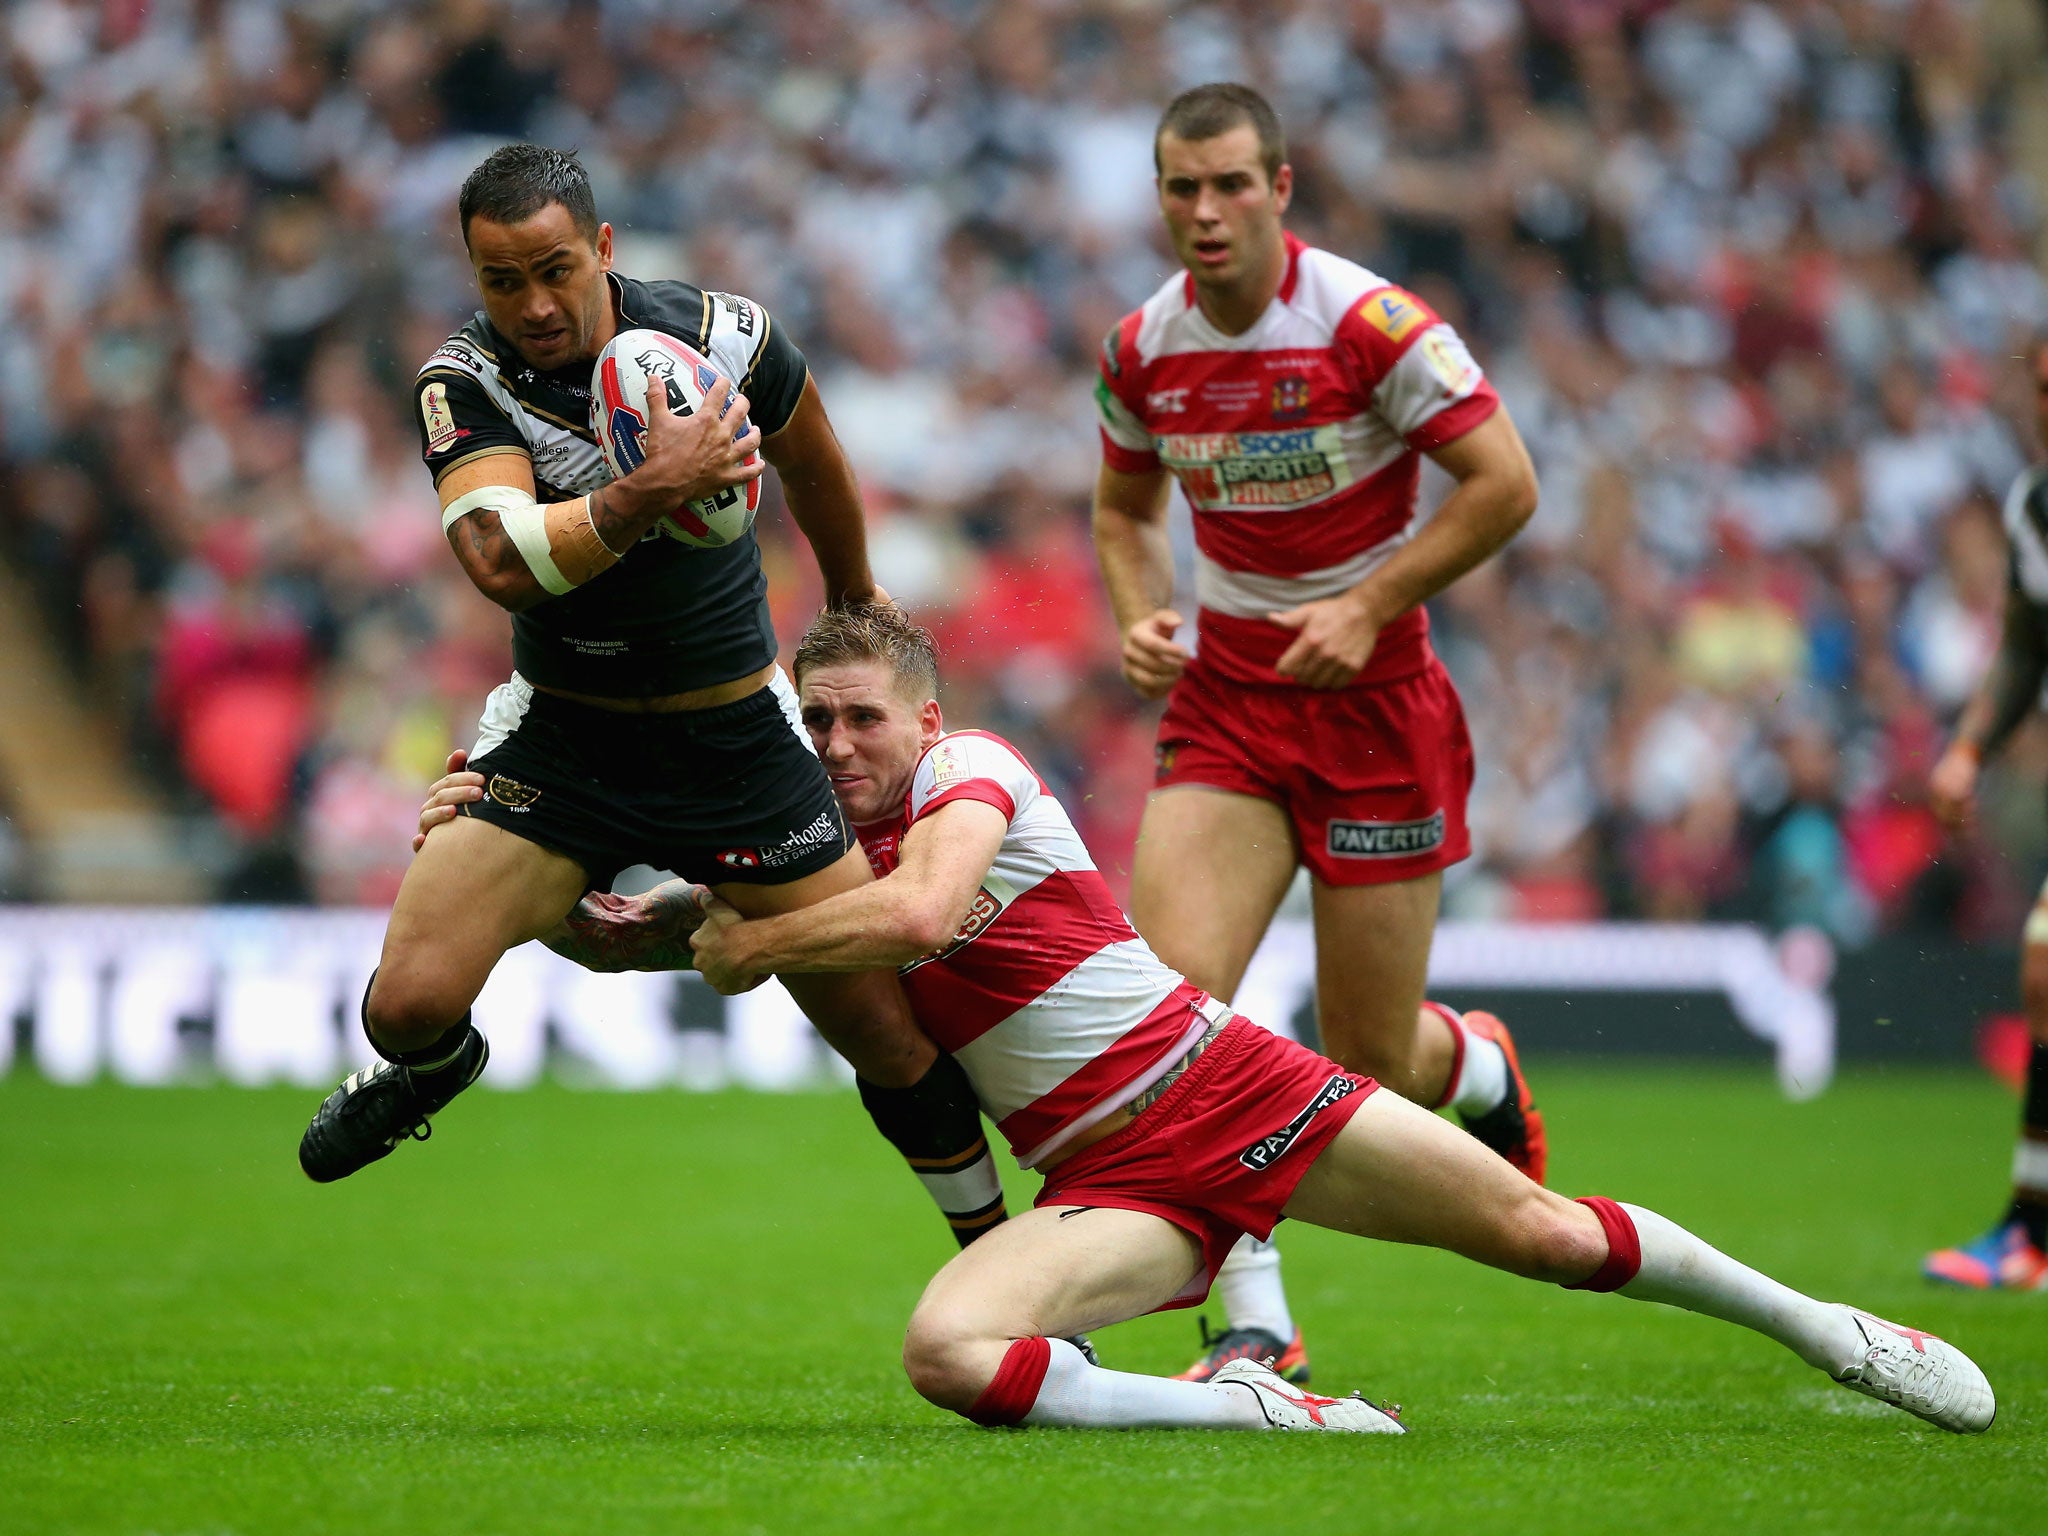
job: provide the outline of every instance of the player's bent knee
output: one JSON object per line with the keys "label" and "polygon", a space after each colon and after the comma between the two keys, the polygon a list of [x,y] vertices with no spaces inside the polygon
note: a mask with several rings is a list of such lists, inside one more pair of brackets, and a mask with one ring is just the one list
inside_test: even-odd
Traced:
{"label": "player's bent knee", "polygon": [[1608,1239],[1599,1219],[1588,1207],[1543,1190],[1545,1198],[1531,1205],[1531,1277],[1558,1283],[1573,1283],[1598,1270],[1608,1257]]}
{"label": "player's bent knee", "polygon": [[1598,1269],[1607,1257],[1607,1241],[1599,1220],[1587,1207],[1533,1185],[1504,1220],[1504,1268],[1529,1279],[1559,1283],[1575,1282]]}
{"label": "player's bent knee", "polygon": [[993,1380],[1010,1341],[985,1338],[951,1324],[943,1316],[922,1312],[914,1316],[906,1333],[902,1364],[915,1390],[930,1403],[963,1414],[977,1402]]}
{"label": "player's bent knee", "polygon": [[393,1050],[413,1050],[430,1044],[461,1019],[473,1001],[454,986],[425,977],[403,975],[392,978],[390,966],[378,971],[365,999],[363,1015],[376,1041]]}
{"label": "player's bent knee", "polygon": [[1392,1086],[1406,1083],[1414,1069],[1412,1029],[1408,1040],[1396,1041],[1387,1038],[1390,1032],[1375,1021],[1329,1018],[1321,1022],[1324,1052],[1351,1070]]}

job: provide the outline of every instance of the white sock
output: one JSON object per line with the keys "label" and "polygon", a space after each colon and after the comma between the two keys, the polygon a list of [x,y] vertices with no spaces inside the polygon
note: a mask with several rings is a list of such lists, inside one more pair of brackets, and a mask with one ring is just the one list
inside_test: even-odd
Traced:
{"label": "white sock", "polygon": [[1658,1302],[1744,1326],[1782,1343],[1810,1364],[1835,1376],[1859,1359],[1863,1339],[1844,1311],[1795,1291],[1725,1255],[1657,1213],[1623,1203],[1640,1239],[1642,1260],[1637,1277],[1620,1287],[1618,1294],[1641,1300]]}
{"label": "white sock", "polygon": [[1499,1106],[1510,1091],[1506,1056],[1498,1043],[1481,1037],[1465,1027],[1462,1018],[1453,1010],[1435,1004],[1441,1009],[1447,1023],[1462,1036],[1464,1043],[1458,1078],[1451,1086],[1446,1101],[1449,1107],[1466,1116],[1481,1115]]}
{"label": "white sock", "polygon": [[1074,1427],[1197,1427],[1219,1429],[1261,1429],[1269,1427],[1264,1413],[1250,1388],[1189,1382],[1114,1371],[1090,1365],[1075,1347],[1063,1339],[1049,1339],[1050,1361],[1036,1400],[1023,1419],[1026,1424]]}
{"label": "white sock", "polygon": [[1280,1255],[1275,1242],[1259,1240],[1247,1234],[1237,1241],[1218,1273],[1215,1284],[1230,1328],[1259,1328],[1285,1343],[1293,1341],[1295,1329],[1280,1272]]}

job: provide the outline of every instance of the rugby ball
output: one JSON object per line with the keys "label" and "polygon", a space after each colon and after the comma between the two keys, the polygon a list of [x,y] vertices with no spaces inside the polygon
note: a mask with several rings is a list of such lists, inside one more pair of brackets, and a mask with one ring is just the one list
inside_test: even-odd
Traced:
{"label": "rugby ball", "polygon": [[[712,363],[680,339],[652,329],[631,329],[619,332],[599,354],[592,375],[590,425],[611,476],[623,477],[643,463],[649,381],[661,380],[668,410],[677,415],[695,414],[720,375]],[[657,532],[694,547],[717,548],[731,544],[751,529],[759,504],[762,481],[757,477],[743,484],[684,504],[655,524]],[[747,427],[741,423],[734,436],[743,435]]]}

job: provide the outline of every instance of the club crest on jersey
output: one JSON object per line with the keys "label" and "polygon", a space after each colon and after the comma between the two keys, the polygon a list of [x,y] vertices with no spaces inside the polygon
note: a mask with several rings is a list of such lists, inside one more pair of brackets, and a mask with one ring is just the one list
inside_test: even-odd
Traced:
{"label": "club crest on jersey", "polygon": [[1307,379],[1297,375],[1289,375],[1274,381],[1271,393],[1271,414],[1276,422],[1297,420],[1307,415],[1310,408],[1311,390]]}
{"label": "club crest on jersey", "polygon": [[543,792],[539,789],[519,782],[502,775],[494,775],[489,782],[487,792],[492,800],[510,810],[523,811],[528,810]]}
{"label": "club crest on jersey", "polygon": [[444,452],[458,440],[461,434],[457,427],[448,403],[446,385],[439,382],[429,382],[420,395],[420,407],[427,436],[427,449],[432,455]]}
{"label": "club crest on jersey", "polygon": [[1317,1115],[1358,1091],[1359,1084],[1347,1075],[1333,1074],[1315,1094],[1307,1105],[1279,1130],[1259,1139],[1239,1153],[1238,1161],[1244,1166],[1255,1171],[1264,1171],[1288,1151]]}
{"label": "club crest on jersey", "polygon": [[1445,813],[1439,810],[1427,818],[1403,821],[1368,821],[1332,820],[1327,823],[1327,852],[1333,857],[1372,859],[1405,857],[1428,852],[1442,846],[1446,833]]}
{"label": "club crest on jersey", "polygon": [[1427,323],[1428,316],[1418,300],[1401,289],[1389,287],[1369,295],[1361,305],[1359,312],[1362,318],[1384,334],[1392,342],[1399,343],[1419,327]]}

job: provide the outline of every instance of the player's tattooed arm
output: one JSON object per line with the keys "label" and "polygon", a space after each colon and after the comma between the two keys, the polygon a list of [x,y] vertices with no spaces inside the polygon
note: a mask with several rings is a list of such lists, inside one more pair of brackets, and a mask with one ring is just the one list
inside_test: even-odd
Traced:
{"label": "player's tattooed arm", "polygon": [[606,549],[615,555],[621,555],[647,531],[648,519],[630,514],[619,505],[621,498],[614,494],[615,486],[607,485],[593,490],[588,496],[588,516],[594,532]]}
{"label": "player's tattooed arm", "polygon": [[508,611],[519,612],[542,601],[550,595],[531,571],[503,523],[500,512],[492,506],[479,506],[466,513],[449,531],[450,540],[466,572],[483,593]]}
{"label": "player's tattooed arm", "polygon": [[711,894],[706,887],[676,878],[637,896],[626,897],[600,892],[588,892],[557,928],[541,938],[546,947],[588,969],[597,972],[690,970],[695,966],[689,937],[702,924]]}
{"label": "player's tattooed arm", "polygon": [[[703,921],[711,895],[707,888],[674,878],[632,898],[592,891],[551,931],[540,938],[547,947],[588,969],[599,972],[686,970],[694,967],[689,937]],[[411,848],[417,854],[433,831],[486,797],[486,776],[468,768],[468,753],[458,748],[448,756],[445,775],[429,788]]]}

